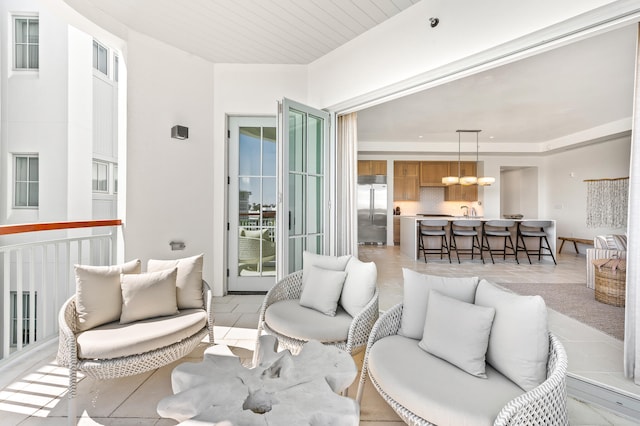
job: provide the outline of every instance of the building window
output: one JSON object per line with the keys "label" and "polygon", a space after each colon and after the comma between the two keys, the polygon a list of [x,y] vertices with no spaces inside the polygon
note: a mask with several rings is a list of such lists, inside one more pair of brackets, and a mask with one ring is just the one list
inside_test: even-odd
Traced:
{"label": "building window", "polygon": [[114,81],[117,82],[119,81],[119,58],[118,56],[114,56]]}
{"label": "building window", "polygon": [[106,76],[108,75],[108,49],[100,44],[94,40],[93,43],[93,68],[94,68]]}
{"label": "building window", "polygon": [[37,155],[15,155],[14,192],[14,206],[24,208],[37,208],[39,205],[39,160]]}
{"label": "building window", "polygon": [[109,167],[108,163],[96,161],[94,159],[92,169],[92,186],[93,192],[108,192],[108,174]]}
{"label": "building window", "polygon": [[118,166],[116,165],[114,165],[113,170],[113,174],[114,188],[113,193],[116,194],[118,193]]}
{"label": "building window", "polygon": [[15,46],[14,61],[14,65],[15,69],[25,69],[27,70],[39,68],[39,22],[38,18],[32,17],[16,17],[14,20],[15,35],[14,42]]}

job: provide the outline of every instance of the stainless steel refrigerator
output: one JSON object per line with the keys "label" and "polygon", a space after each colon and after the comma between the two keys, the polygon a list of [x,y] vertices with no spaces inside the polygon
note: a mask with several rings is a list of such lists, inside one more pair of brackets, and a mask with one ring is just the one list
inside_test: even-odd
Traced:
{"label": "stainless steel refrigerator", "polygon": [[357,200],[358,224],[358,243],[364,244],[369,243],[387,244],[387,191],[386,176],[380,175],[373,175],[371,176],[358,176],[358,196]]}

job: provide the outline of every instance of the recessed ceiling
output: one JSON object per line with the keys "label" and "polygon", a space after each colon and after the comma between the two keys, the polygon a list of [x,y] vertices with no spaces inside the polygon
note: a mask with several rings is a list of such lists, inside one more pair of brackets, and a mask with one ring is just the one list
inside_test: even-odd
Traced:
{"label": "recessed ceiling", "polygon": [[458,142],[457,129],[482,129],[479,143],[530,144],[542,144],[632,117],[634,84],[636,25],[627,27],[606,33],[443,85],[363,110],[358,112],[358,137],[360,142],[409,142],[417,145],[446,142]]}
{"label": "recessed ceiling", "polygon": [[136,31],[215,63],[289,64],[308,64],[416,3],[421,0],[190,0],[186,1],[168,0],[64,0],[71,6],[87,17],[99,23],[116,21]]}

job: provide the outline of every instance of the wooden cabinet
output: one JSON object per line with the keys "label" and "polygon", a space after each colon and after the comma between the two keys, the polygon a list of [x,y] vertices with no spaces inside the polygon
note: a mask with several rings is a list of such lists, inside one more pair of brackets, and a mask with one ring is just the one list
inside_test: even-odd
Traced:
{"label": "wooden cabinet", "polygon": [[[458,184],[445,187],[445,194],[444,201],[468,201],[470,202],[478,200],[478,185],[463,185]],[[460,176],[467,176],[471,175],[476,176],[476,162],[460,162]],[[451,175],[457,175],[458,169],[458,161],[454,162],[450,162],[449,164]]]}
{"label": "wooden cabinet", "polygon": [[358,175],[387,175],[387,160],[358,160]]}
{"label": "wooden cabinet", "polygon": [[[435,187],[440,187],[445,186],[442,182],[442,178],[450,175],[450,162],[446,161],[422,161],[420,164],[420,186]],[[457,172],[457,161],[455,171]]]}
{"label": "wooden cabinet", "polygon": [[416,161],[396,161],[394,164],[394,200],[399,201],[418,201],[420,193],[419,188],[419,176],[420,162]]}

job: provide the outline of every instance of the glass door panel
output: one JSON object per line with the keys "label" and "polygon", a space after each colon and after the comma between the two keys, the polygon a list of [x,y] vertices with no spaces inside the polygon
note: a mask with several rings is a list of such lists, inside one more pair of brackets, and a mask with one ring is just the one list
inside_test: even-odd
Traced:
{"label": "glass door panel", "polygon": [[229,121],[229,246],[228,254],[229,278],[228,287],[230,291],[266,291],[274,284],[276,273],[276,208],[277,204],[276,161],[276,130],[274,118],[241,117],[232,117]]}

